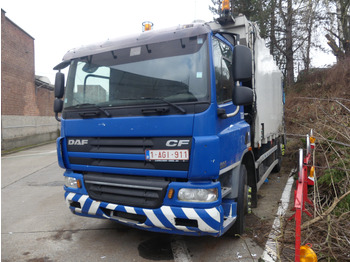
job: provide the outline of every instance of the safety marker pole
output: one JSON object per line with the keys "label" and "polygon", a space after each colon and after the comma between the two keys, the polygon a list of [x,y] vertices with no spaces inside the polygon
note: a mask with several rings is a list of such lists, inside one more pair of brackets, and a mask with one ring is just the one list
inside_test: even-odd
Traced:
{"label": "safety marker pole", "polygon": [[295,207],[295,222],[296,220],[295,227],[295,261],[298,262],[300,261],[300,257],[301,235],[301,229],[302,211],[304,208],[304,195],[303,197],[304,189],[304,177],[303,156],[303,150],[299,148],[299,169],[296,194],[294,209]]}
{"label": "safety marker pole", "polygon": [[312,201],[308,197],[308,185],[314,185],[313,176],[314,168],[313,164],[310,173],[311,178],[308,177],[308,167],[311,161],[312,157],[311,150],[313,150],[315,146],[315,140],[313,136],[313,132],[311,129],[311,137],[307,136],[307,142],[306,155],[307,156],[303,157],[303,149],[299,149],[299,166],[298,179],[296,185],[296,189],[294,193],[294,206],[293,210],[296,212],[288,220],[295,218],[295,262],[299,262],[301,257],[300,251],[301,249],[301,234],[302,212],[306,213],[308,216],[312,217],[311,213],[305,208],[305,202],[313,206]]}

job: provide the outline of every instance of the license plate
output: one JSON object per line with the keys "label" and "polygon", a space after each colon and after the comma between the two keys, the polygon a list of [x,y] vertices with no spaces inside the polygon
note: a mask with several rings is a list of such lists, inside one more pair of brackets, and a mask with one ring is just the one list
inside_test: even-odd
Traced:
{"label": "license plate", "polygon": [[182,150],[145,150],[146,160],[153,161],[174,161],[178,160],[185,161],[189,160],[189,152],[190,151],[187,149]]}

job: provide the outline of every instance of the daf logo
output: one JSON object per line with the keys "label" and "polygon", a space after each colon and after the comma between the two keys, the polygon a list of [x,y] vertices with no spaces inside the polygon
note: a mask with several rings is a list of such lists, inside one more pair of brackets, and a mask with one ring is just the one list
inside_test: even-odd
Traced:
{"label": "daf logo", "polygon": [[169,140],[166,142],[166,146],[169,147],[180,147],[184,145],[189,145],[190,140]]}
{"label": "daf logo", "polygon": [[80,139],[72,139],[68,140],[68,145],[80,145],[78,146],[82,145],[86,145],[88,144],[88,140]]}

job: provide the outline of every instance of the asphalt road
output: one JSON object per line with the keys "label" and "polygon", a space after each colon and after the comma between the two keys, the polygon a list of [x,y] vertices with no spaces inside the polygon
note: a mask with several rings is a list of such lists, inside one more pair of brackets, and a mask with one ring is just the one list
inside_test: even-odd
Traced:
{"label": "asphalt road", "polygon": [[[258,233],[237,238],[223,236],[219,238],[207,237],[184,237],[143,231],[119,225],[111,221],[80,217],[72,214],[67,207],[64,198],[62,169],[58,166],[56,158],[55,143],[3,156],[2,158],[1,179],[1,261],[28,261],[32,262],[67,261],[161,261],[199,261],[257,261],[263,252],[263,247],[256,244],[264,240],[257,241]],[[286,179],[276,175],[267,185],[263,185],[260,192],[261,199],[259,203],[260,209],[253,209],[257,219],[267,221],[273,220]],[[277,188],[271,184],[274,182],[281,185]]]}

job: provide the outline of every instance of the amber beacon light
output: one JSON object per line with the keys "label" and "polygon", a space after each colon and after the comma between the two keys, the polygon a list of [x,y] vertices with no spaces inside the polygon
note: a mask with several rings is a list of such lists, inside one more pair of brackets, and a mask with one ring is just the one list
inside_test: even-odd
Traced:
{"label": "amber beacon light", "polygon": [[222,3],[222,11],[226,11],[230,10],[230,1],[228,0],[223,0]]}
{"label": "amber beacon light", "polygon": [[152,30],[153,26],[153,23],[149,21],[144,22],[142,24],[142,28],[143,32]]}

